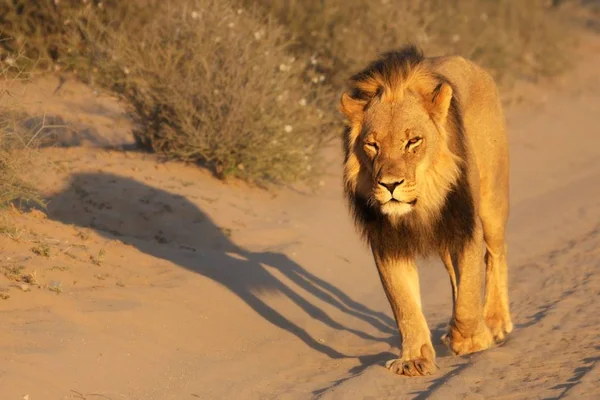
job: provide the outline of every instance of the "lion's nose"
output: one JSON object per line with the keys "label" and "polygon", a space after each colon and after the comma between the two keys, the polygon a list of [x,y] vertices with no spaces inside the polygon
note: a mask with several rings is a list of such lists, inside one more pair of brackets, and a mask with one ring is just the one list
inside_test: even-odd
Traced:
{"label": "lion's nose", "polygon": [[389,182],[390,181],[379,181],[378,184],[386,188],[392,195],[395,189],[395,188],[403,184],[404,180],[404,179],[400,180],[397,180]]}

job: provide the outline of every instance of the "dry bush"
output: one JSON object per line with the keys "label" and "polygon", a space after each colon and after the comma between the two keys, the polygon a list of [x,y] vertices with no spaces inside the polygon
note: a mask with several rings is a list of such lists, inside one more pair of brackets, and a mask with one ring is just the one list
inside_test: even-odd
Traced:
{"label": "dry bush", "polygon": [[27,56],[20,59],[23,63],[28,60],[40,60],[41,62],[38,66],[49,65],[58,59],[65,33],[68,28],[70,11],[83,6],[83,2],[79,0],[68,0],[61,2],[50,0],[0,0],[0,45],[8,55],[23,50]]}
{"label": "dry bush", "polygon": [[107,57],[121,40],[119,34],[124,35],[137,34],[145,29],[147,24],[161,19],[162,2],[158,0],[145,0],[125,1],[115,0],[108,2],[96,0],[97,5],[71,8],[63,14],[68,17],[69,25],[62,36],[62,48],[61,55],[55,62],[64,71],[73,72],[78,79],[93,86],[117,89],[116,84],[123,72],[115,62],[107,62]]}
{"label": "dry bush", "polygon": [[324,98],[322,85],[307,84],[299,77],[304,65],[286,51],[285,33],[282,28],[268,21],[261,20],[247,10],[233,8],[229,2],[218,0],[192,0],[174,2],[160,7],[156,14],[161,16],[147,22],[143,29],[132,29],[129,23],[115,29],[93,21],[93,16],[88,14],[80,28],[95,44],[93,51],[94,67],[129,106],[137,126],[134,135],[140,145],[172,158],[200,163],[208,166],[220,176],[235,176],[256,182],[287,182],[308,177],[318,161],[318,153],[323,142],[335,132],[329,129],[332,114],[321,111],[320,104]]}
{"label": "dry bush", "polygon": [[137,125],[134,135],[139,145],[170,157],[207,165],[220,176],[236,176],[256,182],[286,182],[309,177],[318,164],[320,146],[336,132],[330,128],[335,114],[331,112],[327,89],[321,82],[308,83],[300,77],[308,60],[295,59],[288,51],[284,29],[247,11],[235,9],[229,1],[209,0],[175,0],[168,2],[148,0],[107,2],[74,0],[56,2],[52,0],[0,0],[0,30],[5,32],[5,47],[16,46],[28,39],[27,54],[41,55],[66,71],[74,71],[81,80],[115,91],[127,104]]}
{"label": "dry bush", "polygon": [[[82,52],[82,48],[72,49],[74,28],[79,22],[77,18],[82,10],[95,10],[107,24],[113,21],[124,21],[127,17],[129,12],[135,8],[136,2],[116,0],[0,0],[0,49],[5,49],[5,55],[23,51],[26,57],[22,57],[20,61],[36,60],[37,67],[53,67],[71,58],[73,51]],[[84,46],[90,45],[80,40],[77,45]]]}
{"label": "dry bush", "polygon": [[24,58],[20,56],[13,56],[8,63],[0,61],[0,106],[2,110],[0,114],[0,209],[16,202],[22,203],[34,203],[40,205],[44,203],[34,184],[39,176],[32,167],[36,164],[34,160],[35,155],[34,151],[38,138],[44,127],[40,126],[37,130],[33,131],[23,128],[21,115],[15,107],[6,105],[5,97],[15,95],[12,86],[17,82],[28,79],[28,74],[17,63]]}
{"label": "dry bush", "polygon": [[546,0],[380,0],[375,2],[364,0],[244,0],[245,4],[254,3],[289,27],[298,42],[298,50],[319,56],[324,68],[337,85],[379,53],[396,48],[407,42],[418,43],[429,55],[460,54],[481,63],[506,84],[516,78],[532,78],[557,74],[565,67],[568,59],[567,39],[569,30],[562,21],[558,12]]}

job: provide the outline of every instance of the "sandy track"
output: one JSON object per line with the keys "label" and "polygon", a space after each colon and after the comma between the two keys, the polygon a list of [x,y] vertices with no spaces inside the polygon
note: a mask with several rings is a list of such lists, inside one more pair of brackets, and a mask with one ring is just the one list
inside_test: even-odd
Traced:
{"label": "sandy track", "polygon": [[[440,371],[434,377],[409,379],[393,375],[381,366],[398,351],[394,322],[368,251],[359,241],[342,202],[338,152],[331,153],[335,162],[318,193],[309,195],[283,189],[274,194],[215,181],[206,172],[177,163],[163,164],[148,155],[86,147],[43,150],[43,156],[55,162],[44,185],[51,200],[46,218],[38,213],[9,214],[0,241],[3,271],[36,272],[37,285],[27,285],[27,293],[14,286],[19,284],[0,274],[0,287],[9,298],[0,302],[0,398],[5,399],[124,399],[317,398],[334,399],[404,398],[423,399],[495,399],[600,398],[600,322],[598,302],[600,287],[600,156],[598,115],[600,96],[596,67],[600,60],[594,58],[582,67],[578,90],[540,91],[548,100],[541,106],[512,108],[508,114],[511,142],[511,217],[508,234],[511,299],[515,331],[504,346],[468,357],[455,357],[438,345]],[[124,119],[108,98],[95,99],[80,85],[67,83],[51,110],[79,124],[102,127],[88,132],[90,145],[119,143],[114,129],[126,131]],[[437,261],[420,263],[425,312],[436,342],[450,317],[450,290],[445,272]],[[48,246],[49,258],[32,253],[32,247]],[[39,93],[54,88],[53,82],[43,81]],[[90,103],[74,113],[72,104]],[[98,140],[106,130],[109,140]]]}

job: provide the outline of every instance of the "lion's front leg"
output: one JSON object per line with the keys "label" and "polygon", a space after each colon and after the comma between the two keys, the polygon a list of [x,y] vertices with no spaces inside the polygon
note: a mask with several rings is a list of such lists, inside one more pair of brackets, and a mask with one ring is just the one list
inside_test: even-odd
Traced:
{"label": "lion's front leg", "polygon": [[493,346],[495,342],[492,334],[484,321],[481,300],[483,248],[483,235],[479,223],[474,230],[473,238],[469,242],[465,243],[463,249],[452,257],[453,261],[456,265],[457,276],[456,283],[457,288],[452,319],[447,333],[441,340],[456,354],[466,354],[484,350]]}
{"label": "lion's front leg", "polygon": [[391,360],[386,363],[386,367],[397,374],[413,376],[429,375],[436,371],[437,367],[435,363],[435,351],[432,345],[430,333],[427,323],[421,309],[421,304],[418,274],[414,260],[384,260],[376,256],[375,258],[379,273],[384,289],[393,311],[398,327],[401,339],[401,358]]}

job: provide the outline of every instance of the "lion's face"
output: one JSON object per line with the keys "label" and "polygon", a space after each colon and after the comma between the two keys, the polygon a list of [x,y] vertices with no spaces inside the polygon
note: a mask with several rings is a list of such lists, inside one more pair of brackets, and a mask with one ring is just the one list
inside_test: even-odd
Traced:
{"label": "lion's face", "polygon": [[378,101],[373,102],[365,112],[363,129],[356,143],[356,150],[363,168],[370,173],[371,202],[377,204],[385,215],[400,216],[411,212],[419,205],[420,183],[431,162],[431,155],[436,153],[440,138],[440,133],[422,104],[422,99],[415,96],[406,96],[401,103]]}
{"label": "lion's face", "polygon": [[345,179],[348,188],[369,202],[371,206],[379,208],[382,213],[394,219],[416,212],[423,219],[430,219],[440,210],[448,191],[457,178],[459,171],[456,156],[448,149],[448,134],[446,122],[453,90],[446,84],[439,84],[433,89],[423,89],[416,91],[405,90],[399,94],[394,92],[375,95],[369,100],[354,99],[346,94],[342,97],[341,109],[351,123],[351,130],[346,138],[348,155],[345,165]]}

